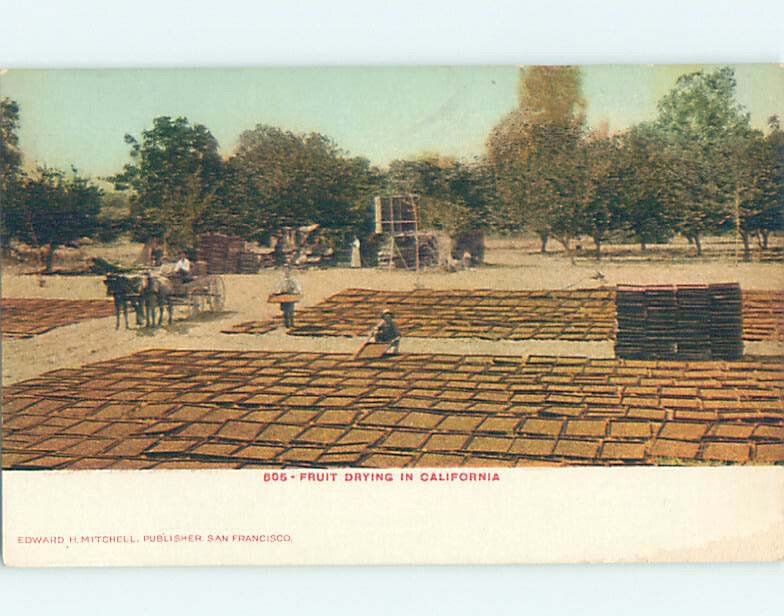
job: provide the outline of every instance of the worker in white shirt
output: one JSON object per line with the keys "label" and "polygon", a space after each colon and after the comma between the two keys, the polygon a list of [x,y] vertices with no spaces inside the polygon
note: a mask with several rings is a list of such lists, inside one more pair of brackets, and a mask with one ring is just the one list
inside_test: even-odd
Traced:
{"label": "worker in white shirt", "polygon": [[280,303],[280,308],[284,318],[284,324],[286,328],[294,328],[294,319],[295,305],[302,293],[302,286],[292,275],[291,267],[287,265],[284,269],[284,277],[277,286],[274,294],[290,296],[293,301],[285,301]]}
{"label": "worker in white shirt", "polygon": [[183,283],[191,281],[193,278],[191,271],[191,264],[184,250],[179,253],[179,259],[175,266],[175,273]]}

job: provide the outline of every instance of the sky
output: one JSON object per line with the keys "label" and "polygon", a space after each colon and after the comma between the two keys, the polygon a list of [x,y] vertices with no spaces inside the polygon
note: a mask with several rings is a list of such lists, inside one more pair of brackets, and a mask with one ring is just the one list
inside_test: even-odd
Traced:
{"label": "sky", "polygon": [[[75,166],[82,174],[97,178],[117,173],[128,160],[129,149],[123,140],[126,132],[137,136],[159,115],[182,116],[208,127],[216,138],[224,155],[230,155],[242,131],[264,123],[299,132],[318,131],[332,138],[349,155],[365,157],[381,167],[396,159],[434,153],[466,159],[483,154],[489,130],[517,104],[518,67],[473,67],[188,69],[10,70],[0,74],[0,96],[14,99],[20,104],[20,145],[28,168],[38,163],[65,169]],[[594,126],[606,121],[613,132],[655,117],[657,100],[673,86],[678,75],[701,68],[695,65],[597,65],[583,67],[583,92],[588,104],[588,123]],[[784,65],[735,65],[738,101],[750,112],[753,126],[763,129],[770,114],[784,115]]]}

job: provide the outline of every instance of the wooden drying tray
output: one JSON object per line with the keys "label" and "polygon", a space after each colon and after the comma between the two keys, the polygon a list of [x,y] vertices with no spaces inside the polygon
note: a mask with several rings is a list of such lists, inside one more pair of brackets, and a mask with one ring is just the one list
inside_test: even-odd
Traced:
{"label": "wooden drying tray", "polygon": [[268,296],[268,303],[295,303],[300,301],[302,296],[299,294],[272,294]]}

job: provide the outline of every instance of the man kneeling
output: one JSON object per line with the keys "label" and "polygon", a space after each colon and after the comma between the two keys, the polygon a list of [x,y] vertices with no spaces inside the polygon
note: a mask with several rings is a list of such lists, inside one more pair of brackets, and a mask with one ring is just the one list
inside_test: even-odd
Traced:
{"label": "man kneeling", "polygon": [[388,353],[395,354],[399,352],[400,339],[401,335],[399,328],[395,322],[393,313],[386,308],[381,315],[381,321],[375,327],[373,331],[373,341],[379,343],[389,343]]}

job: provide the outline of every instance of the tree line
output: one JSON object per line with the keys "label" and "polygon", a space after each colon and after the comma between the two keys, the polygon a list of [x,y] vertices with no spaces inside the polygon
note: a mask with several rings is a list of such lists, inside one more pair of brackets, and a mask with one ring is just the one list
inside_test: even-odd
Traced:
{"label": "tree line", "polygon": [[[767,133],[752,129],[749,115],[735,100],[735,76],[729,67],[683,75],[658,104],[656,118],[612,135],[606,127],[588,127],[580,70],[575,67],[534,67],[520,70],[518,105],[488,134],[486,154],[468,162],[435,155],[394,161],[383,171],[362,157],[348,156],[334,141],[318,133],[300,134],[261,124],[241,134],[235,151],[224,159],[209,128],[184,118],[158,117],[140,137],[125,135],[130,160],[119,173],[107,179],[117,192],[107,193],[73,169],[67,172],[39,166],[34,172],[24,171],[18,141],[19,107],[13,100],[2,99],[0,156],[3,203],[0,230],[4,247],[11,238],[48,248],[48,267],[56,247],[85,235],[109,239],[126,230],[139,242],[159,238],[176,247],[192,247],[198,233],[215,230],[262,242],[282,227],[316,223],[342,237],[369,237],[373,230],[370,205],[374,194],[408,192],[420,194],[422,226],[454,232],[473,228],[538,234],[544,253],[551,238],[571,254],[576,238],[591,237],[598,257],[605,242],[634,237],[642,249],[681,234],[694,244],[697,256],[702,254],[702,238],[708,234],[735,232],[741,239],[748,259],[754,238],[766,249],[770,232],[784,228],[784,133],[776,116],[770,117]],[[117,214],[127,199],[127,215]]]}
{"label": "tree line", "polygon": [[762,247],[767,248],[769,234],[784,225],[784,136],[777,116],[769,118],[767,134],[751,128],[750,116],[735,100],[736,81],[730,67],[681,75],[672,89],[657,104],[657,116],[652,121],[639,123],[618,134],[610,134],[606,127],[587,128],[579,68],[570,67],[534,67],[521,71],[519,105],[493,129],[488,140],[488,155],[496,173],[502,224],[514,230],[528,230],[539,235],[543,252],[549,238],[554,238],[569,252],[574,238],[584,235],[592,238],[598,255],[604,242],[615,236],[633,236],[644,251],[648,244],[667,241],[678,232],[694,244],[697,256],[702,254],[702,237],[734,230],[743,240],[745,259],[749,259],[751,238],[758,237]]}

